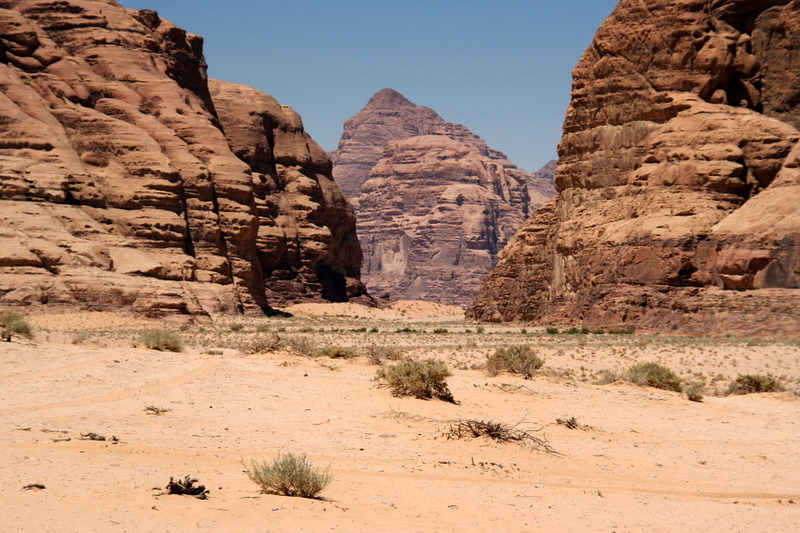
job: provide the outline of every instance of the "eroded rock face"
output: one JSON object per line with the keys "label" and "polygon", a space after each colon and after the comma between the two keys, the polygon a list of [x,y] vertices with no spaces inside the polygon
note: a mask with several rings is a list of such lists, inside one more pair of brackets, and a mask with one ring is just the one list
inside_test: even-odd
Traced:
{"label": "eroded rock face", "polygon": [[[232,109],[224,97],[230,92],[220,88],[221,118],[209,93],[201,40],[147,10],[131,11],[110,0],[3,0],[0,5],[0,185],[0,304],[54,303],[105,308],[129,308],[151,314],[225,312],[257,313],[268,308],[267,294],[282,299],[325,296],[363,293],[349,254],[359,255],[352,234],[352,212],[331,183],[328,158],[303,134],[300,118],[265,95],[251,91],[252,109]],[[262,130],[225,137],[219,120],[232,121],[237,112],[264,111]],[[332,283],[319,282],[320,264],[338,273]],[[282,245],[287,251],[281,258],[282,271],[271,262]],[[285,288],[273,283],[278,276],[300,284]],[[302,204],[303,213],[292,218],[291,209]],[[258,151],[257,161],[247,157],[249,150]],[[251,141],[259,149],[240,146]],[[294,171],[305,179],[287,177]],[[271,153],[277,141],[280,153]]]}
{"label": "eroded rock face", "polygon": [[796,333],[800,324],[800,268],[800,212],[796,201],[800,192],[798,111],[800,84],[800,1],[621,1],[575,68],[572,97],[565,122],[556,177],[558,196],[550,206],[535,213],[510,242],[468,314],[482,320],[535,320],[544,323],[585,323],[596,327],[632,324],[659,330],[745,334]]}
{"label": "eroded rock face", "polygon": [[472,300],[483,277],[495,264],[497,254],[533,208],[529,191],[534,191],[539,206],[554,189],[546,171],[537,178],[517,168],[501,153],[488,147],[485,142],[461,125],[447,123],[429,108],[416,106],[395,91],[386,88],[373,96],[365,108],[348,121],[338,150],[334,155],[334,177],[355,195],[353,202],[358,216],[358,232],[364,254],[363,278],[372,293],[405,299],[421,299],[464,306]]}

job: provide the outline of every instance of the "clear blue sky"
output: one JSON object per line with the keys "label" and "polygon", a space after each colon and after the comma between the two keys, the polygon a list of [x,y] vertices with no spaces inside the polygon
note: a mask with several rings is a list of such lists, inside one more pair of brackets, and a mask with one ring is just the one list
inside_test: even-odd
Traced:
{"label": "clear blue sky", "polygon": [[613,10],[617,0],[243,0],[214,1],[180,0],[119,0],[125,7],[152,9],[188,31],[205,36],[205,53],[211,77],[250,85],[295,108],[303,118],[307,130],[327,151],[336,148],[344,121],[364,106],[371,95],[387,86],[395,89],[417,104],[431,107],[447,121],[464,124],[522,168],[535,170],[554,157],[570,92],[571,71],[605,17]]}

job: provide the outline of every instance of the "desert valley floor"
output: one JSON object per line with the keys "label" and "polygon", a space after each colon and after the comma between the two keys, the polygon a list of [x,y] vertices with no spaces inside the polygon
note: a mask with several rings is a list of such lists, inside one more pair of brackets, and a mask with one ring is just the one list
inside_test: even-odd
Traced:
{"label": "desert valley floor", "polygon": [[[349,304],[294,306],[291,318],[216,316],[207,324],[183,325],[105,313],[30,314],[33,336],[0,343],[0,490],[2,531],[197,531],[536,531],[800,531],[800,342],[796,340],[592,334],[547,334],[538,327],[466,323],[458,308],[401,301],[389,309],[376,310]],[[309,357],[287,348],[260,352],[256,342],[277,337],[302,345],[368,347],[398,346],[407,357],[444,359],[454,374],[447,381],[458,404],[394,396],[373,380],[378,366],[363,355],[352,358]],[[334,479],[318,500],[262,494],[244,473],[243,461],[269,460],[280,452],[305,453],[316,466],[329,467]],[[598,385],[607,371],[621,371],[636,362],[658,361],[687,380],[705,383],[704,401],[695,403],[678,393],[617,382]],[[502,422],[545,440],[556,453],[488,439],[449,439],[444,435],[453,424],[468,419]],[[495,348],[522,344],[532,346],[546,363],[530,381],[511,374],[487,375],[482,366]],[[748,372],[781,377],[786,392],[724,396],[729,381]],[[184,340],[183,352],[156,351],[137,346],[140,332],[155,328],[172,330]],[[171,478],[190,474],[211,490],[208,500],[158,493]],[[581,425],[573,430],[556,420],[572,417]],[[146,412],[146,405],[165,409],[160,415]],[[107,437],[106,441],[87,440],[89,432]],[[35,483],[46,488],[22,490]]]}

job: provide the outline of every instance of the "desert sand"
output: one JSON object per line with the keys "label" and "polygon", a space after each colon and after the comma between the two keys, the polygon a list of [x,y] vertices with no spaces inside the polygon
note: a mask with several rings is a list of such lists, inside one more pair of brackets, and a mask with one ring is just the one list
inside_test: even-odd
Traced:
{"label": "desert sand", "polygon": [[[295,306],[293,318],[215,316],[211,324],[180,325],[106,313],[35,313],[28,316],[35,335],[0,343],[0,490],[2,531],[237,531],[270,532],[301,531],[617,531],[799,531],[800,522],[800,395],[800,342],[795,340],[659,337],[640,335],[549,335],[524,324],[484,325],[465,322],[460,308],[405,301],[383,311],[347,304]],[[395,397],[373,380],[377,367],[362,356],[348,360],[306,357],[288,350],[248,354],[237,349],[244,340],[272,334],[286,338],[306,337],[319,345],[399,346],[410,356],[443,358],[454,372],[448,385],[458,403]],[[243,460],[269,460],[280,452],[305,453],[316,466],[329,467],[334,479],[318,500],[263,494],[244,474]],[[625,383],[595,384],[603,369],[619,370],[643,361],[659,361],[686,379],[705,381],[707,390],[703,403],[689,401],[679,394]],[[487,439],[447,440],[442,432],[463,418],[507,423],[546,440],[557,454]],[[480,366],[496,346],[529,344],[547,361],[531,381],[508,373],[489,377]],[[748,372],[782,376],[787,392],[717,397],[731,379]],[[180,354],[135,347],[140,330],[167,328],[181,335],[186,346]],[[194,476],[211,491],[207,500],[159,494],[169,477]],[[574,416],[582,426],[572,430],[555,420]],[[148,404],[167,409],[162,415],[147,414]],[[106,441],[82,440],[90,432],[106,436]],[[40,483],[45,489],[22,489]]]}

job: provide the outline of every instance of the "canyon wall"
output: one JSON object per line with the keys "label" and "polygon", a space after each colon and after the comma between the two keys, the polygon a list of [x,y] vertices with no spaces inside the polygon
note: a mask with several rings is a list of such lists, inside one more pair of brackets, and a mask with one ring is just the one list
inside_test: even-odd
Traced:
{"label": "canyon wall", "polygon": [[392,89],[385,89],[375,94],[364,108],[346,122],[338,150],[332,154],[335,178],[352,196],[358,219],[358,236],[364,251],[363,278],[371,293],[397,299],[421,299],[464,306],[472,301],[484,276],[495,265],[497,254],[532,210],[553,195],[552,175],[545,170],[536,177],[520,169],[464,126],[446,122],[431,109],[414,104]]}
{"label": "canyon wall", "polygon": [[[171,24],[152,11],[125,9],[113,0],[0,0],[0,243],[0,305],[66,305],[105,309],[129,309],[151,315],[227,312],[261,313],[274,304],[303,300],[369,299],[357,276],[361,253],[355,238],[353,211],[332,181],[330,160],[305,132],[296,113],[265,95],[246,87],[207,80],[201,38]],[[246,103],[235,100],[246,94]]]}
{"label": "canyon wall", "polygon": [[474,319],[495,321],[524,320],[547,324],[584,324],[590,326],[634,325],[645,329],[690,333],[795,334],[800,328],[800,150],[800,2],[794,0],[737,1],[731,0],[623,0],[606,20],[574,70],[571,102],[567,112],[556,174],[557,197],[531,217],[503,251],[498,265],[486,280],[467,315]]}

